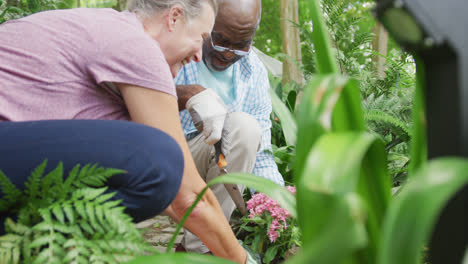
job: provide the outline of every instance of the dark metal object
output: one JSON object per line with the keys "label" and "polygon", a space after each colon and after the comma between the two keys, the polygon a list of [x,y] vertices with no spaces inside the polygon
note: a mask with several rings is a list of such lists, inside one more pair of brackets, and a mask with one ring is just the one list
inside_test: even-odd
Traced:
{"label": "dark metal object", "polygon": [[[416,65],[425,70],[425,84],[427,127],[428,158],[451,156],[468,157],[468,36],[467,32],[468,20],[468,0],[376,0],[377,4],[376,11],[377,16],[397,42],[404,48],[415,55],[423,65]],[[431,264],[444,263],[461,263],[468,243],[468,186],[465,186],[454,196],[444,208],[433,232],[429,247],[430,251],[429,256]]]}

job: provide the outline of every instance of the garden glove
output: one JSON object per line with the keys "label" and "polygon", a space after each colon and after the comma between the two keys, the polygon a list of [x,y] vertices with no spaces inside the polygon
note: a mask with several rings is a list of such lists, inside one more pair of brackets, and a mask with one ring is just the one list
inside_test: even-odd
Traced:
{"label": "garden glove", "polygon": [[205,137],[205,143],[213,145],[221,139],[224,122],[227,112],[226,107],[223,101],[216,93],[209,89],[207,89],[191,97],[186,104],[186,108],[190,114],[193,122],[198,131],[202,133]]}

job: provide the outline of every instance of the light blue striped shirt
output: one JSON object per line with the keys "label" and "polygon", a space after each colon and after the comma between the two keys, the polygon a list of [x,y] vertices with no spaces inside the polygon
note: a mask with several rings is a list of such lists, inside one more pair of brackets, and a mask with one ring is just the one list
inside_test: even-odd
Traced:
{"label": "light blue striped shirt", "polygon": [[[271,99],[269,93],[270,86],[267,71],[264,66],[255,53],[252,50],[249,55],[244,57],[232,65],[233,69],[234,82],[234,97],[231,103],[227,105],[228,112],[237,112],[241,111],[252,115],[258,122],[261,128],[262,132],[261,148],[257,154],[253,174],[263,177],[284,186],[284,180],[279,172],[272,153],[271,140],[271,125],[270,116],[272,109]],[[175,79],[176,85],[200,84],[198,70],[195,62],[191,62],[183,67]],[[180,112],[180,116],[183,129],[185,135],[188,139],[192,138],[194,134],[198,133],[194,126],[189,113],[185,110]]]}

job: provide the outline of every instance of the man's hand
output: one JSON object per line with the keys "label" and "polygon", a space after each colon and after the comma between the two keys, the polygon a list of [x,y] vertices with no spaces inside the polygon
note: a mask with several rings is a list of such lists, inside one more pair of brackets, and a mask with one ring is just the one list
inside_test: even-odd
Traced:
{"label": "man's hand", "polygon": [[205,143],[213,145],[221,139],[224,122],[227,112],[226,107],[220,97],[216,93],[209,89],[207,89],[190,98],[186,104],[186,108],[190,114],[197,130],[201,132],[205,137]]}

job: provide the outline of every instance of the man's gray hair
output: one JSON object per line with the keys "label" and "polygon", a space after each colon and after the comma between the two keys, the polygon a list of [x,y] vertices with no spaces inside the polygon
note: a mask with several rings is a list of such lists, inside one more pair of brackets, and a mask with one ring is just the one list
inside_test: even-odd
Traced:
{"label": "man's gray hair", "polygon": [[129,0],[127,3],[127,10],[134,12],[138,12],[146,16],[150,16],[154,14],[167,10],[177,4],[183,7],[183,15],[189,20],[198,16],[200,16],[202,9],[202,3],[208,3],[213,9],[216,17],[218,9],[218,5],[217,0]]}

